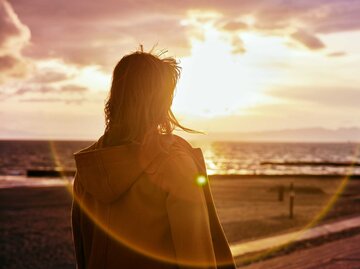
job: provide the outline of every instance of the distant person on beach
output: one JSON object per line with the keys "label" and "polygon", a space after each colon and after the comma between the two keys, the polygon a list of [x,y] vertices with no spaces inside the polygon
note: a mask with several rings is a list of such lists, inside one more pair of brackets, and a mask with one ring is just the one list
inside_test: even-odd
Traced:
{"label": "distant person on beach", "polygon": [[124,56],[114,68],[111,88],[105,108],[106,127],[103,135],[92,145],[74,154],[77,168],[73,189],[72,226],[76,254],[77,268],[81,269],[88,268],[98,269],[107,268],[121,269],[134,268],[142,269],[151,268],[235,268],[234,261],[226,238],[217,216],[210,190],[203,156],[200,148],[194,148],[184,139],[172,133],[176,127],[189,132],[197,132],[181,125],[176,119],[171,109],[175,88],[180,75],[180,68],[174,58],[143,52],[142,48],[138,51]]}

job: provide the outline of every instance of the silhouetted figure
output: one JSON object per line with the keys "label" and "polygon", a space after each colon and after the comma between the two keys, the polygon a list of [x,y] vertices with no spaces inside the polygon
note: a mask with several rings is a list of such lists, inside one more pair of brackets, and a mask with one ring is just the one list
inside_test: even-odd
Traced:
{"label": "silhouetted figure", "polygon": [[155,268],[235,268],[229,247],[216,213],[208,182],[203,156],[200,148],[194,148],[184,139],[172,133],[175,127],[191,132],[196,132],[181,125],[176,119],[171,110],[174,92],[180,73],[180,68],[175,59],[147,53],[141,50],[123,57],[114,69],[111,90],[105,107],[106,125],[105,132],[96,143],[74,154],[77,168],[74,184],[74,199],[72,211],[72,226],[78,268],[112,268],[117,269],[132,268],[136,269]]}

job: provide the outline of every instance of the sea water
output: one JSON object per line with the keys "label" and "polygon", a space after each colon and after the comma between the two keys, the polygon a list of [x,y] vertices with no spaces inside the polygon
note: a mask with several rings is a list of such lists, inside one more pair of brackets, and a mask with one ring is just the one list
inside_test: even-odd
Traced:
{"label": "sea water", "polygon": [[[209,175],[220,174],[259,175],[284,175],[303,174],[320,175],[337,174],[341,175],[348,174],[360,175],[360,167],[347,165],[339,166],[330,165],[333,163],[360,163],[360,144],[352,143],[265,143],[210,141],[190,141],[193,146],[202,148]],[[67,184],[72,178],[30,178],[26,177],[27,170],[75,170],[75,165],[73,157],[73,153],[92,144],[92,141],[40,141],[0,140],[0,187],[27,186],[45,186]],[[282,165],[289,162],[303,162],[317,164],[299,165]]]}

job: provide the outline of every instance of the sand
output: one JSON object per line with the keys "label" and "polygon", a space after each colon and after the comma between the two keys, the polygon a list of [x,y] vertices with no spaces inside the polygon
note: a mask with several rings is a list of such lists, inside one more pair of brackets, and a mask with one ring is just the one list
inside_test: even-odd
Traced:
{"label": "sand", "polygon": [[[218,213],[230,243],[239,242],[244,242],[269,236],[294,231],[307,226],[328,206],[332,198],[340,188],[343,178],[323,177],[319,176],[305,177],[290,177],[269,178],[263,177],[243,177],[238,180],[230,179],[212,180],[212,186],[213,194]],[[354,216],[360,214],[360,180],[350,180],[336,203],[326,215],[326,216],[314,224],[324,223],[337,219]],[[294,216],[291,220],[289,217],[289,187],[291,182],[293,182],[295,191],[294,204]],[[285,188],[284,201],[278,201],[278,188],[281,184]]]}
{"label": "sand", "polygon": [[27,188],[19,187],[8,189],[0,189],[0,218],[1,222],[0,231],[0,268],[8,269],[15,268],[19,269],[24,268],[47,268],[66,269],[75,268],[74,264],[75,260],[72,243],[70,220],[70,216],[71,196],[65,188],[59,187],[47,187]]}
{"label": "sand", "polygon": [[[216,205],[226,233],[230,242],[243,242],[298,229],[307,224],[328,202],[338,187],[342,179],[327,179],[316,177],[301,179],[289,177],[276,180],[275,179],[249,178],[237,179],[212,179],[211,184]],[[0,190],[0,268],[38,268],[75,268],[70,221],[71,194],[63,187],[38,187],[34,188],[19,187]],[[350,217],[360,214],[360,180],[352,180],[333,208],[322,222],[327,222]],[[295,199],[294,218],[290,219],[288,215],[288,205],[289,193],[285,192],[284,201],[278,202],[277,186],[282,183],[286,188],[292,180],[295,184]]]}

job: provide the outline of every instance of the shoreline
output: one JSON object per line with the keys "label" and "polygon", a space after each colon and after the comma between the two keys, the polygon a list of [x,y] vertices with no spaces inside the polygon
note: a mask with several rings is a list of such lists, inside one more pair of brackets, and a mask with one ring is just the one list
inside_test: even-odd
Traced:
{"label": "shoreline", "polygon": [[248,175],[242,174],[216,174],[212,175],[209,175],[209,178],[216,179],[258,179],[262,178],[269,179],[273,179],[294,178],[304,179],[313,178],[336,179],[348,177],[355,180],[360,180],[360,175],[356,174],[355,175],[337,174],[252,174]]}
{"label": "shoreline", "polygon": [[[278,180],[288,180],[293,179],[297,180],[306,179],[325,179],[336,180],[348,178],[346,179],[351,180],[360,180],[360,175],[356,174],[349,175],[343,174],[275,174],[212,174],[208,175],[210,181],[225,180],[250,180],[255,179]],[[35,176],[19,175],[0,175],[0,189],[8,188],[21,187],[39,187],[64,186],[73,182],[73,177],[68,175],[66,177],[58,176],[49,176],[45,173],[36,177]],[[53,172],[50,173],[53,175]]]}

